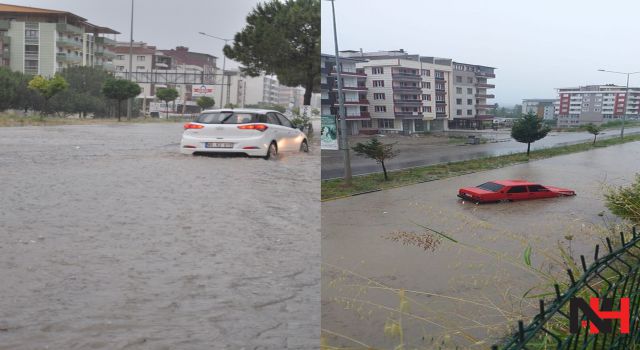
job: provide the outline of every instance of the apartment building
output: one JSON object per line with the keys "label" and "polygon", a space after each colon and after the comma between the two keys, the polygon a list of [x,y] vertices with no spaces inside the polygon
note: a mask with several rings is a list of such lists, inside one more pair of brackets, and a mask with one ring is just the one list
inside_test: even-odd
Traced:
{"label": "apartment building", "polygon": [[[366,75],[363,69],[356,68],[356,64],[364,62],[364,60],[342,57],[340,59],[341,68],[340,71],[341,76],[345,114],[347,125],[347,133],[353,135],[361,133],[375,132],[375,128],[372,122],[371,116],[369,112],[369,101],[367,98]],[[335,56],[322,54],[321,57],[321,115],[328,115],[339,116],[338,84]]]}
{"label": "apartment building", "polygon": [[82,17],[69,12],[6,4],[0,4],[0,66],[5,66],[15,71],[36,75],[51,76],[67,67],[80,66],[94,66],[113,71],[112,61],[115,55],[111,48],[115,41],[115,35],[120,33],[112,29],[92,24]]}
{"label": "apartment building", "polygon": [[383,133],[401,133],[406,134],[448,129],[448,121],[451,115],[449,99],[451,85],[452,61],[448,59],[410,55],[402,50],[364,53],[355,51],[347,51],[343,52],[346,56],[363,60],[355,64],[356,68],[364,71],[366,93],[371,122],[366,125]]}
{"label": "apartment building", "polygon": [[304,100],[305,88],[300,86],[296,87],[292,87],[280,85],[278,93],[279,95],[278,100],[280,101],[277,103],[283,106],[292,108],[296,107],[300,108],[303,104]]}
{"label": "apartment building", "polygon": [[592,85],[563,88],[557,88],[558,92],[559,100],[557,113],[558,117],[558,127],[572,127],[590,123],[599,124],[605,122],[622,118],[624,114],[637,118],[640,114],[640,87],[629,87],[629,100],[625,107],[625,101],[626,87],[610,84],[606,85]]}
{"label": "apartment building", "polygon": [[276,76],[272,75],[267,75],[263,73],[259,76],[253,77],[246,76],[244,83],[246,87],[245,90],[244,101],[245,105],[257,104],[261,102],[263,103],[278,104],[279,96],[278,92],[279,90],[279,83]]}
{"label": "apartment building", "polygon": [[[165,55],[154,46],[151,46],[144,42],[134,42],[131,49],[132,55],[132,67],[131,71],[133,72],[132,80],[138,83],[141,88],[141,92],[138,98],[154,98],[156,89],[160,87],[166,87],[168,85],[151,83],[152,80],[150,75],[137,73],[168,72],[175,69],[172,57]],[[112,60],[117,74],[126,74],[121,76],[125,77],[129,70],[129,56],[130,50],[128,42],[116,42],[113,47],[116,57]]]}
{"label": "apartment building", "polygon": [[490,114],[490,110],[495,108],[495,104],[488,102],[496,96],[488,92],[488,89],[496,88],[494,84],[489,84],[488,79],[495,78],[495,68],[491,67],[457,62],[452,62],[453,73],[452,90],[449,101],[451,105],[452,116],[449,122],[449,128],[470,129],[482,128],[492,125],[494,116]]}
{"label": "apartment building", "polygon": [[522,114],[535,113],[540,119],[551,120],[555,118],[555,114],[556,102],[559,100],[553,99],[524,99],[522,103]]}
{"label": "apartment building", "polygon": [[[224,75],[225,77],[223,89],[223,100],[222,107],[228,104],[232,104],[235,106],[244,107],[245,103],[245,96],[247,87],[245,83],[246,79],[244,75],[238,70],[226,70]],[[219,96],[213,96],[216,101],[219,99]]]}

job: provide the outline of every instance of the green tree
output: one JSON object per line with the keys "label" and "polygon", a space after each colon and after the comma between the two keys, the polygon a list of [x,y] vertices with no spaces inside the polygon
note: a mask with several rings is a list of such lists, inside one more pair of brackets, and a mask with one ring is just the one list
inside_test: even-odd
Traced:
{"label": "green tree", "polygon": [[320,80],[320,70],[318,57],[320,56],[320,0],[273,0],[263,3],[259,3],[246,18],[247,26],[235,35],[233,45],[225,45],[224,54],[228,57],[241,63],[246,67],[241,70],[249,76],[257,76],[261,73],[276,74],[280,83],[287,86],[305,86],[304,104],[309,106],[312,92],[319,92]]}
{"label": "green tree", "polygon": [[3,111],[14,106],[17,96],[18,89],[20,85],[21,81],[20,73],[14,72],[9,69],[2,67],[0,70],[0,111]]}
{"label": "green tree", "polygon": [[100,68],[96,67],[80,66],[65,68],[61,74],[69,84],[69,89],[57,95],[52,99],[51,104],[56,104],[56,109],[68,113],[78,113],[82,117],[86,117],[88,113],[99,114],[104,114],[106,110],[107,100],[102,92],[102,88],[106,80],[111,78],[111,74]]}
{"label": "green tree", "polygon": [[528,113],[515,121],[511,131],[511,137],[517,141],[523,143],[527,143],[527,157],[530,153],[530,144],[545,137],[551,129],[542,123],[542,120],[532,113]]}
{"label": "green tree", "polygon": [[196,101],[197,104],[202,110],[211,108],[215,104],[215,100],[213,98],[205,96],[200,96]]}
{"label": "green tree", "polygon": [[386,167],[384,162],[393,158],[397,155],[397,152],[392,149],[395,144],[384,144],[380,142],[377,138],[371,138],[368,142],[362,143],[358,143],[352,148],[357,155],[363,156],[368,158],[373,159],[382,166],[383,170],[384,176],[385,181],[388,181],[388,177]]}
{"label": "green tree", "polygon": [[592,123],[590,123],[585,126],[586,131],[594,135],[593,145],[595,145],[597,136],[598,135],[602,132],[603,128],[602,126],[598,126]]}
{"label": "green tree", "polygon": [[612,189],[607,193],[605,195],[605,205],[612,213],[631,222],[636,225],[640,224],[640,174],[636,174],[635,182],[628,187],[620,187],[616,189]]}
{"label": "green tree", "polygon": [[102,87],[102,92],[107,98],[112,99],[117,101],[117,115],[118,121],[121,121],[121,105],[122,101],[135,97],[140,94],[141,90],[138,84],[130,81],[121,79],[109,78],[104,83]]}
{"label": "green tree", "polygon": [[44,101],[43,113],[48,113],[48,103],[51,98],[55,95],[67,89],[68,89],[69,85],[63,77],[56,73],[53,77],[49,78],[45,78],[40,75],[35,76],[34,78],[29,81],[28,86],[31,89],[40,93],[44,97]]}
{"label": "green tree", "polygon": [[238,104],[228,103],[224,105],[224,108],[229,108],[231,109],[236,108],[239,106],[237,105]]}
{"label": "green tree", "polygon": [[172,88],[160,88],[156,90],[156,97],[161,100],[165,102],[166,106],[166,114],[168,120],[168,104],[170,101],[174,101],[179,95],[178,91],[176,89]]}

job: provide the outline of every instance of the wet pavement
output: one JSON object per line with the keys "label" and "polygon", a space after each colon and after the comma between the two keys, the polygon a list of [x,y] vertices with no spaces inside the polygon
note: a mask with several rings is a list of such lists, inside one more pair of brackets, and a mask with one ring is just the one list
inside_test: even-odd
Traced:
{"label": "wet pavement", "polygon": [[[381,141],[386,143],[400,141],[395,148],[398,152],[397,156],[385,163],[388,170],[395,170],[413,167],[460,161],[507,154],[525,152],[526,145],[511,139],[509,130],[501,130],[497,132],[486,131],[475,133],[485,138],[498,142],[475,145],[439,143],[433,144],[427,144],[430,142],[421,142],[419,138],[400,136],[382,136]],[[586,132],[566,132],[562,133],[552,132],[545,138],[536,142],[531,145],[531,150],[574,144],[593,140],[593,135]],[[338,178],[343,176],[343,153],[339,151],[331,151],[323,150],[322,155],[322,179]],[[380,166],[370,159],[354,155],[351,151],[351,162],[353,175],[359,175],[377,172],[381,172]],[[620,130],[607,129],[597,139],[602,139],[619,136]],[[625,135],[640,133],[640,128],[625,128]],[[457,135],[469,134],[455,131]],[[354,141],[349,141],[352,146]],[[360,137],[357,141],[362,142]]]}
{"label": "wet pavement", "polygon": [[241,158],[192,157],[178,154],[182,124],[132,124],[80,126],[0,128],[0,328],[0,349],[316,349],[319,343],[320,223],[319,145],[312,145],[312,153],[288,155],[276,161]]}
{"label": "wet pavement", "polygon": [[[322,335],[328,344],[338,346],[393,348],[401,343],[395,325],[401,324],[406,348],[432,349],[437,348],[489,348],[492,342],[508,334],[520,319],[533,315],[538,309],[537,298],[522,298],[553,290],[550,275],[565,281],[566,264],[561,249],[576,258],[583,254],[587,255],[587,264],[591,263],[595,244],[602,243],[603,237],[613,233],[606,229],[620,222],[605,209],[603,195],[608,187],[631,183],[640,169],[640,141],[462,176],[383,191],[322,203]],[[508,203],[477,205],[457,200],[457,189],[497,179],[524,179],[576,190],[578,196]],[[524,251],[531,246],[531,269],[524,263]],[[423,227],[443,233],[460,242],[455,243]]]}

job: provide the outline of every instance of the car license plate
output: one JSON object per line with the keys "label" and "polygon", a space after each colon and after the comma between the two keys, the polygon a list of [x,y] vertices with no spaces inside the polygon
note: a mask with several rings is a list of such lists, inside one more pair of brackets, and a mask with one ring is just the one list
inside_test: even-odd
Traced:
{"label": "car license plate", "polygon": [[231,148],[233,147],[233,143],[229,142],[206,142],[205,144],[205,148]]}

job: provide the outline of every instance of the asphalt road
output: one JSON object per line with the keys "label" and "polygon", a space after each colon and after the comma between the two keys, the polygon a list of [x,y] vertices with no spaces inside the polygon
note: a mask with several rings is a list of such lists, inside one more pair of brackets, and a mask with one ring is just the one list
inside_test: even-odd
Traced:
{"label": "asphalt road", "polygon": [[[502,134],[494,135],[498,139],[502,138],[505,142],[488,143],[479,145],[416,145],[412,147],[405,147],[399,152],[397,157],[390,160],[386,165],[388,170],[392,170],[451,162],[467,160],[526,151],[526,145],[519,143],[503,132]],[[593,135],[586,132],[561,133],[553,132],[543,139],[531,145],[532,150],[585,142],[593,139]],[[344,172],[343,159],[343,152],[322,150],[322,167],[321,176],[323,180],[342,177]],[[370,159],[355,156],[352,151],[351,159],[352,175],[358,175],[381,172],[380,166]],[[619,130],[611,129],[605,131],[599,138],[615,137],[619,135]],[[625,135],[640,133],[640,128],[626,128]]]}
{"label": "asphalt road", "polygon": [[151,124],[0,128],[0,328],[0,349],[315,349],[319,343],[320,254],[319,147],[312,143],[312,153],[288,155],[276,160],[187,156],[178,153],[182,124]]}

